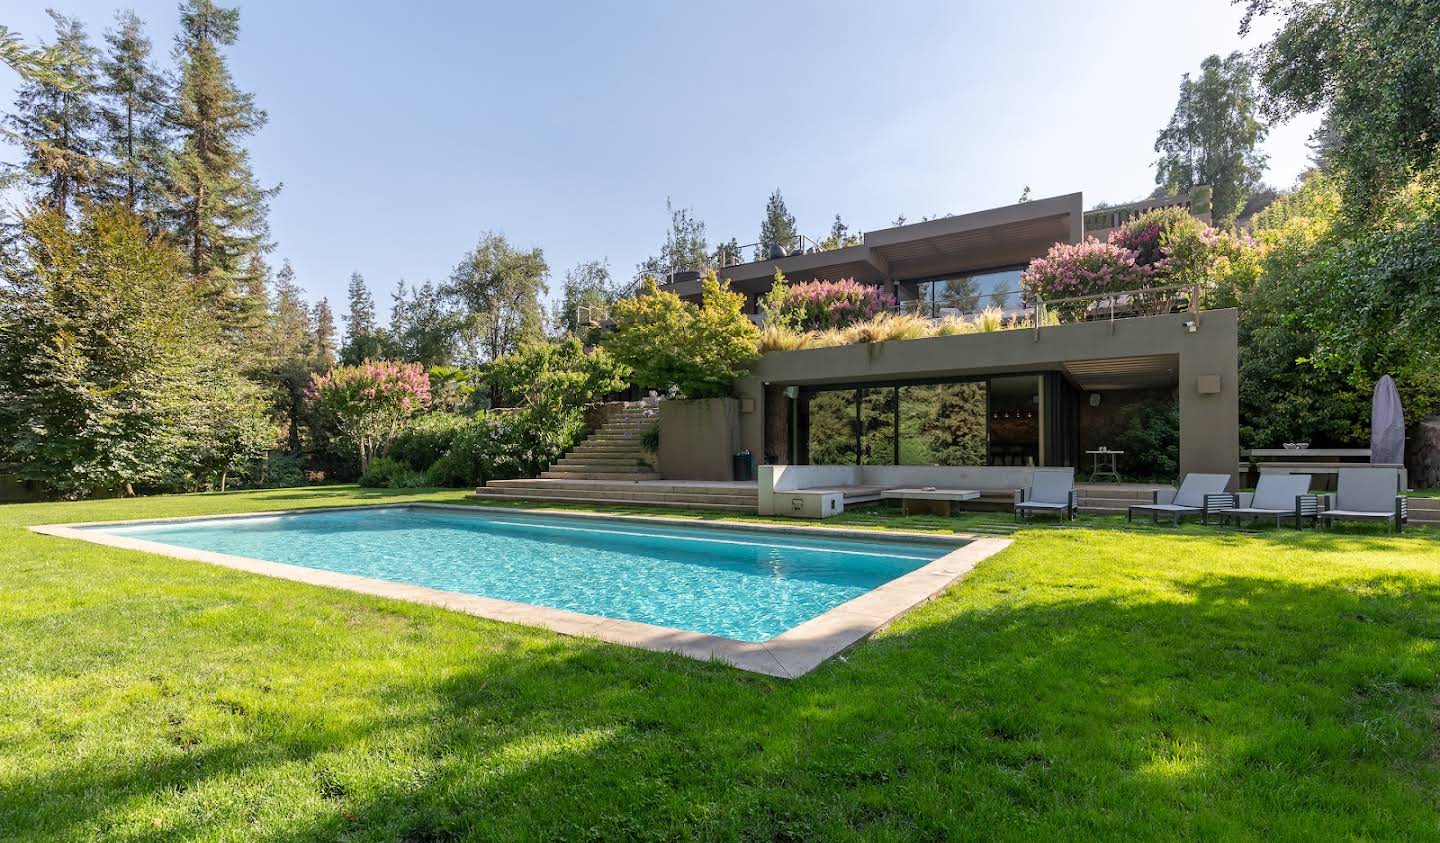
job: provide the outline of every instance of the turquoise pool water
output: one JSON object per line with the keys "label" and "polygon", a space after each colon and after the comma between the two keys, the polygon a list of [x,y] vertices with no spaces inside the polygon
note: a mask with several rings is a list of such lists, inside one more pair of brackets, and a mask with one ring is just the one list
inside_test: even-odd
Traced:
{"label": "turquoise pool water", "polygon": [[954,549],[950,546],[771,534],[765,532],[564,517],[399,507],[187,522],[92,527],[84,529],[167,544],[695,631],[746,641],[762,642],[888,581],[923,566]]}

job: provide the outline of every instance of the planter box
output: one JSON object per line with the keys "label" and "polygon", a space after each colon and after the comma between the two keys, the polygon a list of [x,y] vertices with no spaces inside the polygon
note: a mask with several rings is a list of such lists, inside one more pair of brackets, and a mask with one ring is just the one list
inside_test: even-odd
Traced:
{"label": "planter box", "polygon": [[660,403],[660,445],[657,456],[657,468],[662,478],[682,480],[732,480],[732,456],[740,450],[739,402],[732,398],[691,400],[667,400]]}

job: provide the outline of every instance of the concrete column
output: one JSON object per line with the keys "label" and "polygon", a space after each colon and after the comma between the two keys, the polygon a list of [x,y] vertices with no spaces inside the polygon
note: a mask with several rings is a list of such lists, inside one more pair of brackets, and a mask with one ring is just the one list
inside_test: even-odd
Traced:
{"label": "concrete column", "polygon": [[739,417],[741,448],[750,451],[757,466],[763,462],[765,450],[764,445],[764,391],[761,379],[754,377],[737,380],[735,384],[735,393],[740,402],[740,412]]}
{"label": "concrete column", "polygon": [[1202,312],[1199,317],[1195,332],[1189,335],[1179,356],[1178,384],[1180,428],[1180,473],[1200,472],[1238,476],[1239,444],[1238,348],[1235,340],[1238,324],[1236,310]]}

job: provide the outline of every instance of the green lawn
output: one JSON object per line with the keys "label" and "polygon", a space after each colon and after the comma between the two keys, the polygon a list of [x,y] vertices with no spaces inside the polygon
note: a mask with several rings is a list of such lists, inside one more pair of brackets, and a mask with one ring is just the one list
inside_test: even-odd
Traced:
{"label": "green lawn", "polygon": [[[724,667],[152,555],[29,534],[23,524],[403,500],[459,500],[461,492],[396,493],[339,487],[0,508],[0,839],[437,840],[515,838],[889,839],[1113,837],[1440,838],[1440,540],[1421,531],[1398,538],[1361,526],[1332,534],[1127,528],[1117,519],[1081,520],[1079,528],[1028,527],[954,589],[802,680],[776,680]],[[1012,530],[1008,517],[901,519],[857,512],[840,523],[934,529]]]}

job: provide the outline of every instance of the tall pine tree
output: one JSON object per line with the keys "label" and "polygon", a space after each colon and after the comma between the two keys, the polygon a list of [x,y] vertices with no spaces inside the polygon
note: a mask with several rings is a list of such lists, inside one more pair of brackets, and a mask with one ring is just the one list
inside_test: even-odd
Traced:
{"label": "tall pine tree", "polygon": [[293,268],[287,259],[275,275],[269,310],[268,350],[270,363],[265,374],[274,391],[274,401],[280,412],[286,432],[287,449],[292,453],[300,452],[300,423],[304,409],[304,392],[314,367],[314,350],[312,344],[311,313],[296,282]]}
{"label": "tall pine tree", "polygon": [[346,326],[345,341],[340,352],[340,361],[347,365],[355,365],[367,359],[378,358],[383,354],[384,344],[378,328],[373,297],[361,272],[352,272],[347,289],[348,312],[345,318]]}
{"label": "tall pine tree", "polygon": [[94,101],[95,85],[95,50],[89,43],[82,24],[78,20],[51,11],[57,39],[47,52],[54,58],[49,72],[32,77],[19,88],[13,113],[6,120],[10,133],[24,148],[23,176],[40,195],[41,204],[63,216],[68,215],[75,199],[89,190],[101,173],[95,134],[98,122]]}
{"label": "tall pine tree", "polygon": [[107,200],[119,202],[149,218],[158,214],[161,205],[159,196],[164,178],[169,92],[165,79],[151,67],[151,42],[144,34],[142,21],[130,10],[116,14],[117,28],[105,34],[106,52],[100,62],[101,78],[98,89],[101,96],[99,111],[102,133],[99,145],[113,166],[107,171],[100,194]]}
{"label": "tall pine tree", "polygon": [[247,256],[268,247],[267,200],[275,191],[260,188],[252,172],[242,141],[265,125],[266,113],[255,107],[253,95],[236,88],[220,48],[235,44],[239,31],[239,10],[218,6],[212,0],[186,0],[181,7],[181,31],[175,42],[180,74],[171,120],[180,134],[178,151],[171,158],[167,201],[175,230],[187,253],[192,276],[208,282],[219,294],[230,295],[241,282]]}
{"label": "tall pine tree", "polygon": [[798,248],[798,233],[794,216],[789,212],[778,187],[767,200],[765,218],[762,222],[756,254],[756,260],[764,260],[769,258],[780,250],[789,251]]}
{"label": "tall pine tree", "polygon": [[327,298],[322,297],[315,305],[312,312],[312,341],[318,370],[325,371],[332,367],[336,361],[337,351],[335,342],[336,332],[334,317]]}

